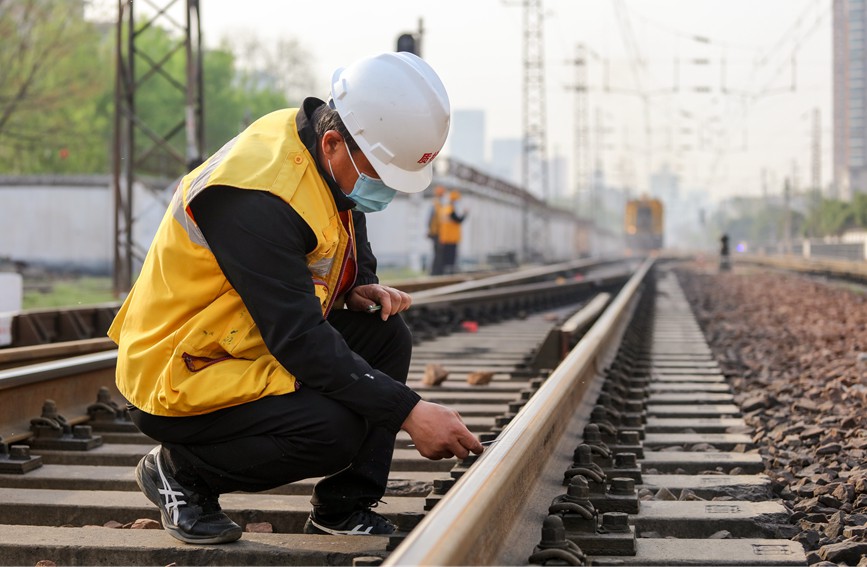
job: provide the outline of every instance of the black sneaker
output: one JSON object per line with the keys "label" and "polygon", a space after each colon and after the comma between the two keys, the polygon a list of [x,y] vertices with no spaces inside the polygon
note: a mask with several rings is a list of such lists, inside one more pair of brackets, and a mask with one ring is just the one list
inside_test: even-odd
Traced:
{"label": "black sneaker", "polygon": [[144,495],[159,508],[164,529],[177,539],[184,542],[194,544],[211,544],[232,542],[238,540],[242,534],[242,529],[222,512],[216,497],[210,497],[198,494],[181,486],[168,472],[160,457],[161,447],[158,446],[140,460],[136,468],[136,480]]}
{"label": "black sneaker", "polygon": [[387,518],[369,509],[365,508],[353,512],[341,522],[325,522],[318,519],[311,513],[304,526],[304,534],[356,535],[389,535],[395,532],[396,528]]}

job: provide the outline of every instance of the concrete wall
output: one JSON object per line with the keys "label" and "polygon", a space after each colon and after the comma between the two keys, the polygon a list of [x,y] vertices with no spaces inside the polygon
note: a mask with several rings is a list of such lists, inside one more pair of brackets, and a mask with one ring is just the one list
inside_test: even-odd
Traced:
{"label": "concrete wall", "polygon": [[[29,264],[111,274],[114,251],[114,204],[110,178],[106,176],[62,177],[0,177],[0,225],[3,235],[0,239],[0,257]],[[524,224],[525,220],[534,260],[561,261],[588,254],[587,243],[594,242],[571,214],[532,202],[528,205],[520,196],[450,176],[436,176],[433,184],[462,191],[461,207],[468,212],[458,253],[460,266],[470,268],[486,264],[491,257],[513,254],[520,259],[523,252]],[[409,268],[418,271],[426,270],[431,262],[432,244],[426,236],[433,192],[429,190],[415,195],[399,194],[385,211],[368,215],[368,236],[381,266]],[[150,186],[137,185],[133,194],[135,247],[142,255],[146,252],[168,204],[175,182],[165,181]]]}
{"label": "concrete wall", "polygon": [[[60,176],[54,177],[0,176],[0,258],[33,265],[103,274],[111,274],[114,252],[114,205],[110,176]],[[165,209],[169,193],[160,185],[154,190],[137,183],[133,193],[135,223],[133,237],[138,246],[147,249]]]}

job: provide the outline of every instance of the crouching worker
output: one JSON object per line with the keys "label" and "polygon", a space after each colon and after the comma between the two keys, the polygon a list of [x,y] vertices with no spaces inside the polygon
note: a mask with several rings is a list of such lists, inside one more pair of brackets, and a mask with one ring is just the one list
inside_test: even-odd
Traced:
{"label": "crouching worker", "polygon": [[305,533],[381,535],[394,531],[392,523],[372,510],[384,495],[397,431],[406,430],[422,456],[433,459],[467,456],[484,450],[454,410],[424,401],[405,384],[411,357],[411,335],[400,314],[411,306],[408,294],[377,283],[376,262],[366,236],[366,214],[384,209],[397,192],[414,193],[426,189],[432,180],[432,162],[446,140],[450,119],[449,101],[443,84],[426,61],[403,51],[363,59],[333,73],[329,102],[307,97],[298,109],[283,109],[262,117],[182,179],[155,237],[140,274],[108,333],[119,346],[116,382],[140,431],[161,443],[137,465],[136,477],[141,490],[160,509],[163,526],[172,536],[187,543],[224,543],[240,539],[242,528],[221,511],[219,495],[234,491],[258,492],[307,478],[323,478],[314,487]]}

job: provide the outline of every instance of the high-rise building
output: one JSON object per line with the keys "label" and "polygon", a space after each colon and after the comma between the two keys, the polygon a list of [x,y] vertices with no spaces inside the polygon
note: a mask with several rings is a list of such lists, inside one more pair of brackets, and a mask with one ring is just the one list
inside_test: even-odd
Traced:
{"label": "high-rise building", "polygon": [[834,0],[833,5],[833,155],[834,197],[850,200],[854,192],[867,192],[867,126],[865,122],[865,112],[867,105],[867,13],[864,0]]}
{"label": "high-rise building", "polygon": [[548,170],[548,188],[549,194],[547,195],[549,202],[558,202],[564,200],[571,191],[569,190],[568,167],[568,163],[565,157],[561,155],[556,154],[547,161]]}
{"label": "high-rise building", "polygon": [[489,169],[493,175],[511,183],[519,187],[522,185],[522,173],[521,175],[523,143],[521,138],[514,138],[512,139],[496,139],[492,140],[492,157]]}
{"label": "high-rise building", "polygon": [[660,198],[664,203],[676,201],[679,197],[680,187],[680,179],[678,175],[671,170],[668,164],[664,164],[661,168],[652,174],[650,178],[650,194],[655,197]]}
{"label": "high-rise building", "polygon": [[483,110],[453,110],[449,137],[449,156],[462,163],[480,169],[485,165],[485,115]]}

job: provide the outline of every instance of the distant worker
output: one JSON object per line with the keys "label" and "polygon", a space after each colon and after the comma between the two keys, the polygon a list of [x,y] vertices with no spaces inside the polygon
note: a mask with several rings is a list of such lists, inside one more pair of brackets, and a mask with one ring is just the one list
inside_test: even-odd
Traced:
{"label": "distant worker", "polygon": [[462,236],[461,226],[467,216],[467,211],[459,212],[458,203],[461,197],[460,191],[450,191],[448,203],[441,206],[439,218],[439,237],[440,251],[442,259],[441,268],[435,275],[444,274],[451,274],[456,271],[458,246]]}
{"label": "distant worker", "polygon": [[430,270],[431,275],[442,274],[442,259],[441,246],[439,241],[440,225],[440,215],[446,190],[443,186],[437,186],[434,190],[434,195],[430,215],[428,221],[428,231],[427,236],[431,240],[432,248],[432,252]]}
{"label": "distant worker", "polygon": [[433,161],[446,140],[450,121],[448,96],[436,72],[415,54],[390,52],[362,59],[333,73],[329,102],[309,97],[297,108],[280,109],[258,119],[181,180],[158,229],[139,276],[107,333],[118,345],[116,383],[139,430],[160,444],[139,461],[135,478],[144,495],[158,506],[164,528],[178,540],[194,544],[215,544],[239,540],[243,530],[220,509],[219,495],[232,491],[259,492],[304,479],[319,478],[312,491],[312,510],[302,530],[307,534],[388,535],[396,529],[388,519],[372,510],[385,494],[398,430],[406,431],[420,454],[429,459],[463,458],[484,448],[453,409],[426,401],[406,385],[412,350],[412,336],[400,314],[411,306],[411,296],[377,281],[376,262],[367,238],[365,213],[383,210],[398,192],[417,193],[430,186]]}
{"label": "distant worker", "polygon": [[720,271],[729,271],[731,267],[730,257],[729,242],[729,238],[727,234],[723,234],[720,240],[721,244],[720,255],[720,262],[719,267]]}

